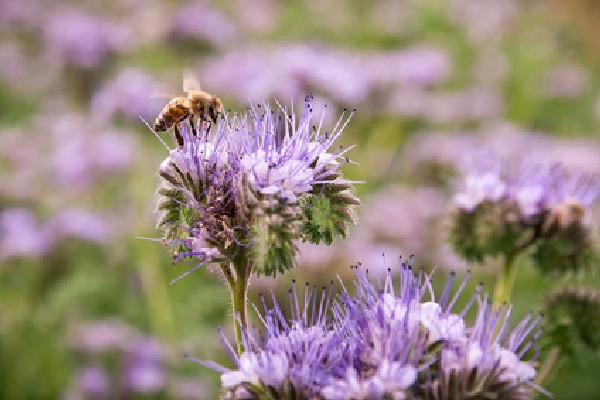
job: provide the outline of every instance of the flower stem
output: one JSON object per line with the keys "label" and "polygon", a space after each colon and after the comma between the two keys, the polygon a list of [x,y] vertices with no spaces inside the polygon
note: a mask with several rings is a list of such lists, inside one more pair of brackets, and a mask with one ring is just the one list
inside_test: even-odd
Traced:
{"label": "flower stem", "polygon": [[247,327],[247,301],[250,275],[251,271],[246,256],[237,257],[228,265],[222,266],[222,270],[227,281],[230,290],[233,318],[234,328],[238,355],[241,355],[244,350],[243,337],[242,333],[243,329]]}
{"label": "flower stem", "polygon": [[495,284],[494,293],[494,302],[497,304],[501,304],[510,301],[513,287],[515,282],[517,269],[515,267],[515,261],[519,252],[512,252],[505,255],[502,271]]}
{"label": "flower stem", "polygon": [[248,284],[249,280],[247,276],[241,274],[238,278],[232,291],[232,301],[234,317],[234,323],[238,355],[241,355],[244,350],[244,347],[242,337],[242,328],[247,328],[247,304]]}
{"label": "flower stem", "polygon": [[540,369],[535,381],[536,384],[541,385],[551,371],[558,359],[560,355],[560,350],[558,347],[554,347]]}

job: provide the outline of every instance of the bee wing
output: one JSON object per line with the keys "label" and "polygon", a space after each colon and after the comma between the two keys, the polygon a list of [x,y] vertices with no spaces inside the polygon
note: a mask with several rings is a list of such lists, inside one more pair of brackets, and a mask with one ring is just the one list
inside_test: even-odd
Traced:
{"label": "bee wing", "polygon": [[177,97],[182,95],[180,94],[175,94],[171,93],[173,88],[168,85],[160,83],[155,83],[150,89],[150,97],[154,99],[171,99]]}
{"label": "bee wing", "polygon": [[174,94],[164,93],[160,92],[158,93],[154,93],[149,97],[153,98],[170,99],[178,97],[178,95]]}
{"label": "bee wing", "polygon": [[188,93],[192,91],[200,91],[201,89],[198,77],[196,73],[192,70],[186,67],[183,71],[183,88],[184,92]]}

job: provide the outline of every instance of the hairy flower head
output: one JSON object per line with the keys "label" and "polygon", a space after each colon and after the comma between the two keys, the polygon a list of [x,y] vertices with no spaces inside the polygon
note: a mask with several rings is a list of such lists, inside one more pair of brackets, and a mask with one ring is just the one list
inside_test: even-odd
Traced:
{"label": "hairy flower head", "polygon": [[[244,330],[244,352],[239,356],[225,343],[237,368],[232,370],[210,363],[200,362],[220,371],[225,398],[232,399],[461,399],[494,398],[521,400],[532,398],[536,390],[544,391],[532,382],[536,375],[533,361],[537,355],[537,340],[541,332],[537,327],[541,317],[529,314],[513,329],[509,328],[510,307],[499,308],[491,306],[480,285],[461,310],[454,310],[456,303],[463,294],[470,274],[454,289],[455,274],[450,275],[442,292],[437,296],[432,284],[432,276],[423,272],[415,273],[410,265],[403,263],[400,269],[400,283],[394,286],[390,269],[382,285],[373,283],[364,270],[358,268],[354,291],[345,288],[329,308],[331,294],[324,289],[321,299],[307,287],[303,302],[299,300],[294,287],[290,292],[291,317],[285,318],[275,299],[272,307],[266,307],[264,299],[262,312],[256,309],[263,327],[262,335],[249,328]],[[476,307],[474,320],[466,318],[467,311]]]}
{"label": "hairy flower head", "polygon": [[332,149],[334,143],[342,133],[351,116],[343,114],[330,132],[323,130],[323,113],[317,121],[312,108],[312,96],[307,96],[302,114],[298,116],[280,105],[274,110],[268,104],[251,107],[243,114],[224,114],[218,124],[208,129],[206,123],[198,121],[200,132],[195,132],[187,121],[179,124],[184,145],[172,150],[160,166],[159,173],[162,179],[158,191],[158,226],[164,229],[166,242],[176,247],[176,257],[194,257],[202,263],[224,263],[246,253],[253,261],[253,270],[271,276],[295,266],[296,240],[301,239],[317,243],[322,240],[329,243],[334,236],[345,236],[348,224],[355,224],[357,219],[353,209],[359,202],[353,191],[352,182],[343,178],[340,168],[349,161],[345,156],[347,149]]}
{"label": "hairy flower head", "polygon": [[451,239],[457,251],[468,259],[481,262],[485,256],[514,254],[528,247],[535,247],[533,256],[537,266],[545,271],[552,270],[559,271],[574,268],[588,263],[591,244],[589,235],[590,207],[600,195],[600,177],[568,171],[560,165],[541,165],[522,160],[503,160],[492,155],[487,155],[464,167],[461,183],[454,197],[455,210]]}

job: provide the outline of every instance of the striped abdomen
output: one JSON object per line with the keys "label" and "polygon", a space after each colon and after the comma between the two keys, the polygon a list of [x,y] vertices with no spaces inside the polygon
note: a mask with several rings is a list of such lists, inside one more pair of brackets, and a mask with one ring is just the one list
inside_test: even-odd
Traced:
{"label": "striped abdomen", "polygon": [[175,124],[191,114],[188,105],[188,99],[183,97],[179,97],[171,100],[163,109],[157,118],[154,124],[154,130],[158,132],[166,131]]}

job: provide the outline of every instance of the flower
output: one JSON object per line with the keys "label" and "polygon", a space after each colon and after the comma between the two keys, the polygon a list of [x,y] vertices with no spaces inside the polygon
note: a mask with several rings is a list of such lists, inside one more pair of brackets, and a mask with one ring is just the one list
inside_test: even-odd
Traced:
{"label": "flower", "polygon": [[154,338],[149,337],[139,339],[134,343],[129,351],[127,366],[123,378],[128,389],[133,392],[146,394],[160,392],[166,385],[166,374],[164,363],[164,351],[160,343]]}
{"label": "flower", "polygon": [[289,320],[284,317],[282,309],[273,296],[273,304],[270,308],[261,293],[262,313],[255,305],[255,309],[266,332],[262,335],[249,328],[243,329],[243,338],[244,352],[238,356],[221,332],[224,345],[237,368],[232,370],[214,364],[196,360],[200,363],[221,372],[221,382],[225,393],[224,398],[267,399],[282,399],[293,398],[304,399],[315,398],[330,376],[339,376],[346,365],[344,361],[345,346],[341,336],[330,328],[331,322],[327,318],[332,299],[332,284],[329,288],[323,287],[319,297],[315,286],[311,289],[307,283],[304,294],[304,302],[299,302],[295,281],[289,295],[293,315]]}
{"label": "flower", "polygon": [[64,63],[70,63],[83,69],[92,69],[98,67],[110,53],[128,49],[136,37],[115,23],[103,19],[81,10],[68,9],[70,10],[59,10],[52,14],[50,20],[43,25],[47,50],[54,60]]}
{"label": "flower", "polygon": [[301,239],[317,243],[322,240],[330,243],[334,236],[345,236],[348,225],[357,221],[353,208],[360,203],[353,192],[352,182],[343,178],[339,169],[349,161],[344,155],[349,149],[329,150],[342,133],[351,116],[342,115],[331,132],[322,132],[323,116],[315,123],[311,96],[307,96],[302,114],[299,118],[281,106],[276,111],[267,105],[252,107],[244,114],[224,114],[216,127],[207,128],[204,122],[199,121],[201,133],[194,132],[189,123],[182,123],[183,146],[171,150],[158,170],[162,180],[158,189],[158,226],[165,230],[164,241],[176,247],[176,259],[193,256],[202,264],[214,263],[222,265],[241,254],[248,254],[253,261],[253,270],[268,275],[281,273],[295,265],[294,257],[297,251],[295,240]]}
{"label": "flower", "polygon": [[461,187],[455,195],[454,200],[457,207],[466,211],[472,211],[480,204],[486,201],[511,201],[518,204],[519,210],[525,219],[542,214],[548,210],[566,202],[575,202],[584,207],[590,206],[600,195],[600,179],[596,176],[568,171],[559,164],[541,164],[519,160],[504,160],[486,151],[480,158],[473,160],[463,166]]}
{"label": "flower", "polygon": [[[432,283],[432,274],[415,273],[409,263],[402,263],[400,269],[400,285],[394,286],[390,268],[382,285],[375,285],[363,269],[356,267],[355,295],[345,287],[335,301],[331,297],[331,291],[324,288],[320,299],[307,285],[303,302],[297,296],[295,282],[290,292],[291,317],[286,319],[274,297],[270,308],[261,295],[262,311],[254,307],[266,332],[260,334],[251,328],[243,328],[244,349],[241,355],[236,355],[226,338],[224,343],[237,367],[232,370],[207,362],[199,362],[220,372],[225,399],[307,399],[312,398],[335,399],[444,399],[487,398],[525,399],[532,398],[535,390],[544,391],[533,382],[536,374],[532,361],[537,357],[537,340],[542,332],[537,327],[542,317],[529,314],[513,329],[509,328],[510,307],[493,307],[479,286],[462,310],[454,310],[454,306],[462,295],[471,273],[469,272],[454,291],[455,274],[451,273],[440,296],[436,296]],[[477,307],[475,319],[471,322],[464,317],[473,306]]]}
{"label": "flower", "polygon": [[593,175],[568,171],[559,164],[539,164],[523,160],[504,160],[487,152],[464,167],[460,188],[454,197],[455,211],[451,239],[456,250],[468,259],[481,262],[485,256],[515,254],[529,247],[536,247],[533,256],[537,266],[546,271],[576,268],[587,263],[591,249],[589,233],[590,207],[600,195],[600,177]]}

